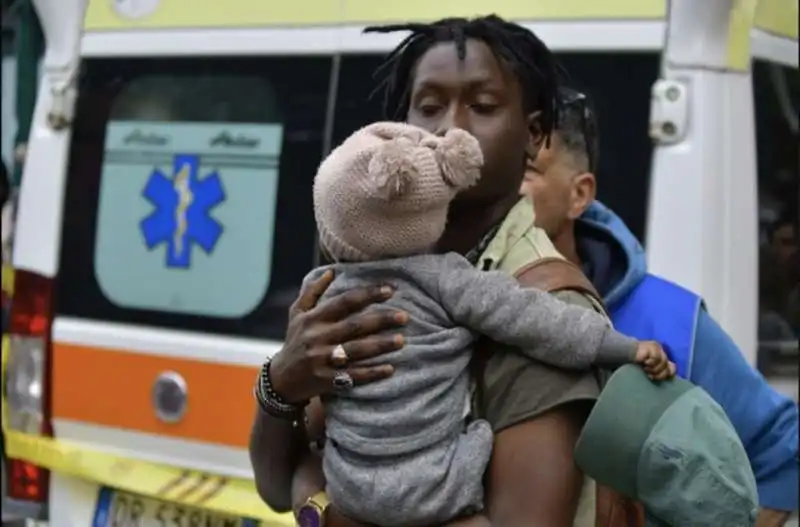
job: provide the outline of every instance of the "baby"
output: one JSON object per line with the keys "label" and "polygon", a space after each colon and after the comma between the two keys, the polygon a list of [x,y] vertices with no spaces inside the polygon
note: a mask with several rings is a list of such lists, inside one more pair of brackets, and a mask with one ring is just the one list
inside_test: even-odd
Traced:
{"label": "baby", "polygon": [[[454,519],[480,513],[483,508],[483,478],[491,453],[493,437],[490,425],[482,420],[467,421],[470,382],[467,367],[478,335],[521,348],[529,358],[563,368],[588,369],[594,364],[613,367],[636,361],[655,379],[670,376],[673,370],[660,346],[652,342],[642,343],[614,331],[605,317],[591,310],[565,304],[544,291],[521,288],[513,278],[501,272],[478,271],[458,253],[434,254],[434,248],[445,227],[449,204],[458,192],[477,183],[483,158],[477,139],[457,128],[440,137],[404,123],[375,123],[356,132],[322,162],[313,185],[315,215],[322,246],[335,264],[312,271],[305,280],[315,280],[330,268],[336,275],[325,296],[337,295],[354,287],[387,283],[397,290],[387,304],[408,314],[403,348],[378,360],[394,365],[393,377],[358,387],[344,381],[335,395],[324,400],[327,439],[324,450],[324,470],[329,498],[345,515],[367,523],[389,527],[438,525]],[[333,353],[347,353],[340,346]]]}

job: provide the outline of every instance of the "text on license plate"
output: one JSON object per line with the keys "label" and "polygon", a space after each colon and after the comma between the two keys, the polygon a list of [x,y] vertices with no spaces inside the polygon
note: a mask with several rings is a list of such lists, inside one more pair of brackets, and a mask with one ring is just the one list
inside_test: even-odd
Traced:
{"label": "text on license plate", "polygon": [[110,489],[104,488],[100,493],[92,527],[258,527],[258,521],[240,518],[220,513],[147,498]]}

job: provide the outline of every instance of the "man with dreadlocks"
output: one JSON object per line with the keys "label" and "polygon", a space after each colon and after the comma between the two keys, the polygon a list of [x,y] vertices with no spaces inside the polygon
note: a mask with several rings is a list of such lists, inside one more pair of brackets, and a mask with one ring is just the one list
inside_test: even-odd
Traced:
{"label": "man with dreadlocks", "polygon": [[748,453],[757,484],[761,511],[757,526],[781,526],[798,507],[798,410],[793,401],[774,390],[759,372],[747,363],[738,347],[706,310],[699,296],[673,283],[648,273],[643,248],[620,218],[605,206],[595,200],[598,153],[597,117],[585,94],[566,88],[560,88],[561,114],[550,145],[529,164],[522,190],[534,198],[537,223],[546,231],[561,252],[574,263],[581,266],[603,297],[616,328],[634,337],[661,341],[678,367],[678,374],[706,390],[727,413]]}
{"label": "man with dreadlocks", "polygon": [[[494,16],[471,19],[447,19],[428,24],[399,25],[367,29],[374,32],[411,31],[379,70],[385,95],[384,108],[388,118],[402,120],[440,135],[452,128],[463,128],[479,140],[484,160],[479,184],[459,194],[449,208],[447,225],[436,250],[458,252],[483,270],[499,269],[514,274],[522,284],[555,291],[562,300],[601,310],[592,288],[578,270],[557,254],[540,230],[532,228],[533,214],[528,202],[519,202],[518,192],[527,162],[547,140],[558,116],[557,85],[561,72],[548,48],[529,30]],[[316,407],[308,401],[333,393],[343,378],[358,386],[391,376],[394,370],[380,356],[403,347],[403,337],[390,331],[409,321],[406,312],[363,309],[386,300],[395,292],[387,283],[358,289],[320,300],[333,278],[329,272],[305,288],[291,310],[284,347],[262,367],[256,390],[259,406],[251,434],[250,453],[259,495],[275,510],[289,510],[293,505],[301,525],[351,525],[325,494],[320,459],[312,453],[308,442],[321,432]],[[573,450],[591,403],[600,394],[596,373],[562,371],[528,359],[514,350],[495,346],[477,362],[474,413],[490,422],[496,435],[492,461],[486,476],[488,513],[493,524],[507,526],[587,527],[595,525],[594,489],[574,465]],[[305,413],[311,435],[302,425]]]}

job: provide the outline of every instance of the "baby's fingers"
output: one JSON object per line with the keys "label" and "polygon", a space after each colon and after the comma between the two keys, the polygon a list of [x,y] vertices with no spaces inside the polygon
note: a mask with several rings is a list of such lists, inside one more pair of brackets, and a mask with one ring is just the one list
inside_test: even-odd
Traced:
{"label": "baby's fingers", "polygon": [[669,378],[669,369],[667,368],[663,368],[665,369],[662,369],[654,375],[654,380],[659,381],[663,381]]}
{"label": "baby's fingers", "polygon": [[669,379],[674,377],[676,369],[674,363],[667,361],[662,363],[656,368],[653,369],[652,374],[650,378],[657,381],[661,381]]}
{"label": "baby's fingers", "polygon": [[643,369],[650,379],[655,379],[655,377],[659,372],[659,368],[657,365],[644,363],[642,366]]}

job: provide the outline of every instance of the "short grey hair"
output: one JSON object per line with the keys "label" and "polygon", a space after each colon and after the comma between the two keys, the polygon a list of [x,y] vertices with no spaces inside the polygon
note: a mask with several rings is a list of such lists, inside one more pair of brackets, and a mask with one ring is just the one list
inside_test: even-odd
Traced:
{"label": "short grey hair", "polygon": [[563,86],[558,89],[561,105],[556,131],[564,148],[571,154],[579,169],[590,172],[595,172],[598,160],[598,138],[596,113],[588,97],[584,93]]}

